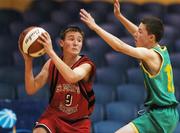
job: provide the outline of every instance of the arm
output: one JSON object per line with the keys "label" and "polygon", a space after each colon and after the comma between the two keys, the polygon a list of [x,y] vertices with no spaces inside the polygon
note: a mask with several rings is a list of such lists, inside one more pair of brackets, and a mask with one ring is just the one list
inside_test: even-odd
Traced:
{"label": "arm", "polygon": [[48,34],[44,34],[42,35],[40,40],[38,40],[44,47],[46,52],[54,63],[59,72],[61,73],[66,81],[70,83],[76,83],[81,80],[84,79],[82,80],[87,80],[90,75],[90,73],[92,69],[91,65],[87,63],[85,63],[79,66],[72,70],[68,65],[61,60],[55,52],[52,47],[52,43],[49,35]]}
{"label": "arm", "polygon": [[129,32],[133,37],[134,35],[134,34],[138,29],[138,27],[123,16],[120,11],[120,5],[118,0],[114,0],[114,14],[116,18],[120,21]]}
{"label": "arm", "polygon": [[47,81],[48,77],[49,62],[51,61],[47,61],[45,65],[43,67],[40,73],[35,77],[34,78],[33,72],[33,68],[32,57],[31,57],[28,55],[23,53],[19,47],[19,49],[24,59],[25,63],[25,87],[27,94],[31,95],[38,91],[40,88],[44,86]]}
{"label": "arm", "polygon": [[96,32],[105,42],[115,50],[117,51],[125,54],[138,59],[142,61],[144,65],[148,66],[148,67],[152,74],[157,73],[159,69],[161,63],[161,59],[159,56],[159,54],[154,51],[154,50],[143,47],[133,47],[125,43],[116,37],[102,29],[101,27],[97,25],[91,15],[83,9],[81,9],[80,13],[81,19],[88,27]]}
{"label": "arm", "polygon": [[48,72],[50,61],[51,60],[47,61],[45,65],[43,67],[40,73],[35,77],[34,77],[32,69],[32,62],[30,63],[25,63],[25,84],[26,92],[30,95],[34,94],[36,92],[46,84],[48,77]]}
{"label": "arm", "polygon": [[136,58],[142,60],[146,61],[151,59],[154,52],[153,51],[146,48],[140,47],[138,47],[136,48],[129,45],[128,45],[116,37],[102,29],[101,27],[97,25],[91,15],[83,9],[81,9],[80,13],[81,19],[88,27],[96,32],[103,40],[115,50],[119,52],[123,53]]}

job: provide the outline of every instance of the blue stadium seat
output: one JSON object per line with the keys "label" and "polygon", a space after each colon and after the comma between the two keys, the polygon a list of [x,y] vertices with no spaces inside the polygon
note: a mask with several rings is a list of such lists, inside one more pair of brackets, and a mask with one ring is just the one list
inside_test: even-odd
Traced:
{"label": "blue stadium seat", "polygon": [[122,32],[124,31],[120,30],[120,26],[113,23],[106,23],[108,22],[100,24],[100,28],[101,26],[102,28],[115,36],[120,36],[120,35],[124,33]]}
{"label": "blue stadium seat", "polygon": [[171,54],[170,55],[171,63],[173,68],[180,69],[180,59],[179,61],[180,57],[180,53],[173,53]]}
{"label": "blue stadium seat", "polygon": [[154,16],[162,19],[163,17],[163,15],[161,14],[156,14],[155,12],[149,11],[142,11],[144,12],[139,12],[139,14],[137,14],[137,22],[140,22],[143,18],[151,16]]}
{"label": "blue stadium seat", "polygon": [[13,64],[13,60],[12,56],[13,57],[12,55],[13,51],[17,49],[17,46],[15,42],[16,42],[12,36],[8,35],[0,35],[0,61],[1,59],[0,64],[0,66],[11,66]]}
{"label": "blue stadium seat", "polygon": [[113,102],[115,99],[115,91],[113,87],[114,86],[97,83],[95,84],[94,84],[93,88],[95,95],[96,99],[96,103],[102,104],[104,105],[108,103]]}
{"label": "blue stadium seat", "polygon": [[154,2],[150,2],[142,4],[140,8],[142,10],[139,12],[148,12],[152,13],[152,14],[163,18],[163,14],[167,13],[166,12],[166,8],[163,4]]}
{"label": "blue stadium seat", "polygon": [[[16,129],[16,133],[32,133],[32,130],[23,128],[21,129]],[[8,133],[14,133],[12,132],[14,131],[10,132]]]}
{"label": "blue stadium seat", "polygon": [[173,69],[174,80],[174,84],[176,88],[180,88],[180,81],[179,83],[180,75],[180,69]]}
{"label": "blue stadium seat", "polygon": [[20,83],[23,82],[24,82],[24,71],[20,68],[12,66],[7,66],[5,67],[1,67],[0,70],[0,80],[3,84],[4,83],[15,86]]}
{"label": "blue stadium seat", "polygon": [[[45,29],[50,35],[52,40],[56,38],[54,37],[59,37],[59,32],[60,34],[61,27],[59,27],[59,25],[55,23],[48,21],[50,22],[44,22],[39,25],[41,27]],[[58,27],[60,28],[57,28]]]}
{"label": "blue stadium seat", "polygon": [[123,126],[124,124],[120,122],[112,121],[99,121],[101,122],[94,123],[93,126],[93,130],[94,132],[92,133],[113,133]]}
{"label": "blue stadium seat", "polygon": [[175,95],[177,100],[180,101],[180,88],[176,86],[175,87]]}
{"label": "blue stadium seat", "polygon": [[121,29],[124,34],[124,30],[125,30],[122,25],[119,25],[120,23],[116,17],[115,17],[113,12],[109,12],[107,15],[107,23],[112,23],[120,26],[121,28],[120,32],[121,31]]}
{"label": "blue stadium seat", "polygon": [[81,51],[81,54],[86,55],[93,61],[97,68],[98,68],[102,67],[105,61],[104,57],[101,58],[101,56],[95,56],[92,52],[88,51]]}
{"label": "blue stadium seat", "polygon": [[110,53],[106,53],[105,58],[108,65],[108,66],[113,68],[120,72],[125,74],[125,73],[127,69],[132,67],[133,65],[133,59],[126,55],[120,53],[114,52],[108,52]]}
{"label": "blue stadium seat", "polygon": [[106,14],[111,11],[113,10],[113,8],[111,4],[112,3],[110,3],[106,1],[102,1],[104,0],[100,1],[92,1],[92,2],[87,4],[88,7],[86,7],[97,12],[101,13],[102,14]]}
{"label": "blue stadium seat", "polygon": [[71,17],[68,17],[71,15],[67,12],[65,11],[67,10],[53,10],[50,15],[51,19],[52,22],[57,24],[62,27],[66,25],[67,25],[67,23],[71,22]]}
{"label": "blue stadium seat", "polygon": [[[122,14],[123,14],[130,20],[134,23],[137,23],[135,17],[136,19],[136,17],[140,10],[140,8],[139,4],[138,4],[135,2],[127,2],[125,1],[121,3],[121,10]],[[113,14],[112,16],[114,16]]]}
{"label": "blue stadium seat", "polygon": [[0,99],[15,99],[16,98],[16,94],[15,87],[9,84],[1,83],[0,84]]}
{"label": "blue stadium seat", "polygon": [[124,123],[128,123],[129,122],[137,117],[137,106],[135,104],[128,102],[124,101],[124,102],[122,101],[120,102],[113,102],[106,105],[106,108],[105,106],[107,120],[111,120],[120,122]]}
{"label": "blue stadium seat", "polygon": [[[174,26],[169,25],[165,25],[164,28],[164,38],[166,38],[172,40],[173,40],[176,39],[178,31],[177,30]],[[172,41],[172,42],[173,42],[174,41]]]}
{"label": "blue stadium seat", "polygon": [[131,84],[122,84],[124,85],[119,85],[116,90],[117,91],[116,95],[117,93],[117,100],[120,101],[126,101],[137,105],[138,106],[139,106],[144,103],[145,98],[146,96],[145,89],[143,85]]}
{"label": "blue stadium seat", "polygon": [[127,77],[128,83],[135,84],[145,85],[144,84],[143,73],[141,71],[139,67],[137,68],[131,68],[127,70]]}
{"label": "blue stadium seat", "polygon": [[96,37],[91,37],[86,39],[85,44],[87,48],[87,52],[88,50],[91,54],[92,52],[93,57],[94,55],[96,59],[97,57],[98,62],[102,65],[97,67],[99,67],[103,66],[105,63],[105,59],[104,54],[113,49],[111,48],[99,37],[95,36]]}
{"label": "blue stadium seat", "polygon": [[179,122],[174,132],[175,133],[179,133],[180,131],[180,122]]}
{"label": "blue stadium seat", "polygon": [[17,129],[23,129],[23,128],[32,130],[32,127],[33,129],[35,123],[41,115],[46,108],[48,103],[48,101],[44,100],[19,100],[13,103],[16,108],[14,110],[16,113],[17,119],[17,121],[16,125]]}
{"label": "blue stadium seat", "polygon": [[0,99],[0,109],[6,108],[9,109],[14,110],[13,102],[11,102],[15,100],[12,99]]}
{"label": "blue stadium seat", "polygon": [[179,29],[180,27],[179,22],[180,24],[180,18],[179,14],[175,13],[170,13],[168,14],[169,13],[165,14],[164,18],[168,18],[169,19],[165,19],[164,22],[165,24],[170,25],[176,28],[177,29]]}
{"label": "blue stadium seat", "polygon": [[167,6],[166,10],[167,8],[167,13],[175,13],[179,14],[180,12],[180,4],[176,3],[174,3],[167,5]]}
{"label": "blue stadium seat", "polygon": [[24,23],[26,22],[18,21],[13,21],[15,22],[11,22],[9,26],[11,35],[17,39],[18,40],[20,34],[27,26],[28,28],[28,24]]}
{"label": "blue stadium seat", "polygon": [[[24,70],[24,60],[20,52],[21,51],[14,51],[13,56],[13,65],[16,67],[20,68]],[[44,56],[40,56],[42,57],[34,58],[33,61],[33,65],[34,69],[36,67],[42,67],[44,65],[45,61],[46,60]]]}
{"label": "blue stadium seat", "polygon": [[125,75],[121,74],[123,73],[118,73],[118,71],[110,67],[101,67],[103,68],[98,68],[96,74],[97,82],[100,83],[107,85],[116,86],[125,82]]}
{"label": "blue stadium seat", "polygon": [[5,99],[7,100],[0,100],[0,109],[5,108],[11,109],[14,113],[15,112],[17,119],[16,123],[16,127],[17,131],[20,130],[19,133],[23,129],[31,130],[32,132],[32,127],[33,129],[35,123],[40,116],[43,112],[47,106],[48,102],[49,101],[41,100],[21,100],[23,99],[17,100],[9,100]]}
{"label": "blue stadium seat", "polygon": [[180,50],[180,39],[177,39],[175,42],[174,46],[175,48],[175,52],[178,52],[179,54]]}
{"label": "blue stadium seat", "polygon": [[[71,19],[66,21],[68,23],[73,22],[77,22],[79,21],[80,23],[79,15],[79,11],[81,8],[85,8],[86,10],[86,5],[89,5],[84,2],[80,0],[81,1],[77,0],[79,1],[63,1],[59,2],[58,9],[68,14],[68,16],[71,16],[67,19]],[[63,20],[60,18],[60,17],[59,15],[59,19]]]}
{"label": "blue stadium seat", "polygon": [[29,96],[31,95],[27,95],[27,93],[26,93],[24,84],[19,84],[17,87],[17,93],[18,99],[23,100],[43,100],[48,101],[49,99],[49,89],[48,91],[49,87],[46,85],[33,95]]}
{"label": "blue stadium seat", "polygon": [[8,8],[10,9],[4,8],[5,9],[1,8],[0,11],[0,30],[1,28],[0,33],[0,35],[5,35],[3,34],[9,35],[10,30],[9,29],[9,25],[11,22],[18,21],[22,21],[22,15],[19,11],[12,9]]}
{"label": "blue stadium seat", "polygon": [[38,12],[41,13],[42,16],[47,15],[45,16],[49,17],[49,13],[51,13],[51,11],[61,8],[62,8],[62,4],[63,5],[61,2],[55,1],[44,0],[43,2],[40,0],[34,0],[36,1],[32,1],[30,9]]}
{"label": "blue stadium seat", "polygon": [[93,123],[101,121],[103,121],[105,118],[104,106],[101,104],[96,103],[95,106],[94,110],[91,116],[90,117],[90,118]]}
{"label": "blue stadium seat", "polygon": [[107,11],[109,10],[109,5],[111,5],[106,2],[102,1],[95,1],[90,4],[87,4],[90,6],[86,8],[90,8],[88,10],[90,14],[91,14],[98,24],[102,24],[102,23],[106,22],[107,18],[107,16],[103,14],[107,14],[111,11]]}
{"label": "blue stadium seat", "polygon": [[89,51],[90,51],[96,55],[97,54],[103,54],[111,50],[111,47],[109,46],[99,37],[94,36],[94,37],[87,38],[86,41],[86,45]]}
{"label": "blue stadium seat", "polygon": [[45,20],[42,15],[41,13],[40,15],[40,12],[33,10],[27,10],[27,11],[23,13],[23,22],[24,22],[29,25],[38,25],[43,22],[45,21]]}
{"label": "blue stadium seat", "polygon": [[[32,130],[23,128],[21,129],[17,129],[16,127],[16,133],[32,133]],[[4,129],[0,127],[0,131],[3,133],[12,133],[15,132],[11,130],[13,129],[9,129],[5,128]]]}

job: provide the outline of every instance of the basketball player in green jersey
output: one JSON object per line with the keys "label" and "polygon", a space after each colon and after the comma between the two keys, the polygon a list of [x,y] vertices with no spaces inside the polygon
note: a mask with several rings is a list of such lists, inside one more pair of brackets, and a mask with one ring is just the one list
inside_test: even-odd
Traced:
{"label": "basketball player in green jersey", "polygon": [[159,45],[158,43],[162,37],[164,31],[162,22],[158,18],[150,17],[143,19],[138,27],[128,20],[121,14],[120,10],[120,6],[118,0],[114,0],[114,13],[116,17],[125,27],[131,34],[135,40],[136,47],[133,47],[125,43],[116,37],[102,29],[101,27],[96,24],[94,19],[86,10],[82,9],[80,11],[80,18],[88,27],[94,31],[116,51],[123,53],[138,59],[144,75],[145,87],[146,85],[148,97],[144,105],[148,107],[148,111],[141,116],[137,118],[123,127],[116,131],[116,133],[173,133],[174,129],[175,129],[178,122],[179,118],[178,112],[176,108],[178,103],[175,97],[175,91],[173,82],[173,78],[172,69],[167,48]]}

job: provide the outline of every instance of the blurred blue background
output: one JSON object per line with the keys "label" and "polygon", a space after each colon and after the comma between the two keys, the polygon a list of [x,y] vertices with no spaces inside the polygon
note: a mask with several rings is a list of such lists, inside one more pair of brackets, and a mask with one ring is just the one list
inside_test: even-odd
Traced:
{"label": "blurred blue background", "polygon": [[[134,43],[133,39],[121,24],[114,18],[112,0],[0,0],[0,109],[7,108],[13,110],[17,116],[16,128],[18,132],[31,132],[36,120],[38,119],[48,103],[49,95],[49,86],[47,85],[42,88],[39,92],[32,96],[28,96],[25,91],[24,84],[24,62],[18,50],[18,39],[19,35],[26,27],[34,25],[42,27],[50,33],[53,42],[53,46],[56,52],[60,55],[61,51],[57,43],[60,30],[66,26],[71,24],[75,24],[79,26],[84,30],[86,39],[82,52],[82,54],[87,54],[95,63],[97,67],[97,71],[95,83],[93,87],[96,97],[95,111],[93,113],[91,117],[92,121],[92,133],[112,133],[119,128],[126,124],[133,119],[137,117],[137,111],[141,109],[146,95],[143,83],[143,79],[136,60],[132,58],[122,54],[114,52],[104,41],[82,23],[79,18],[79,10],[83,8],[87,9],[92,15],[100,26],[134,47]],[[177,98],[180,102],[180,35],[180,0],[165,0],[157,0],[156,2],[149,0],[122,0],[121,5],[121,10],[124,15],[134,23],[137,24],[143,16],[152,15],[156,16],[162,19],[165,25],[165,34],[160,44],[168,47],[174,72],[175,85]],[[34,59],[34,74],[38,73],[48,57],[46,55],[38,58]],[[4,129],[0,128],[0,133],[10,133],[13,129]],[[180,122],[175,132],[176,133],[180,133]]]}

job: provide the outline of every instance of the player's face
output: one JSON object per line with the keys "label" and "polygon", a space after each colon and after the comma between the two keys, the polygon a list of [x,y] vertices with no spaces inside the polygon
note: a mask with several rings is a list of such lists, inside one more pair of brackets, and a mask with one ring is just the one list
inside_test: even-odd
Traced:
{"label": "player's face", "polygon": [[135,45],[138,47],[147,47],[149,43],[150,39],[149,41],[150,37],[150,35],[148,33],[146,29],[146,26],[142,23],[141,23],[138,28],[138,30],[135,34],[134,37],[135,41]]}
{"label": "player's face", "polygon": [[79,32],[70,31],[66,33],[65,38],[63,41],[63,45],[62,48],[63,46],[63,51],[68,53],[70,54],[74,54],[78,55],[80,52],[82,48],[83,41],[83,37],[82,36]]}

